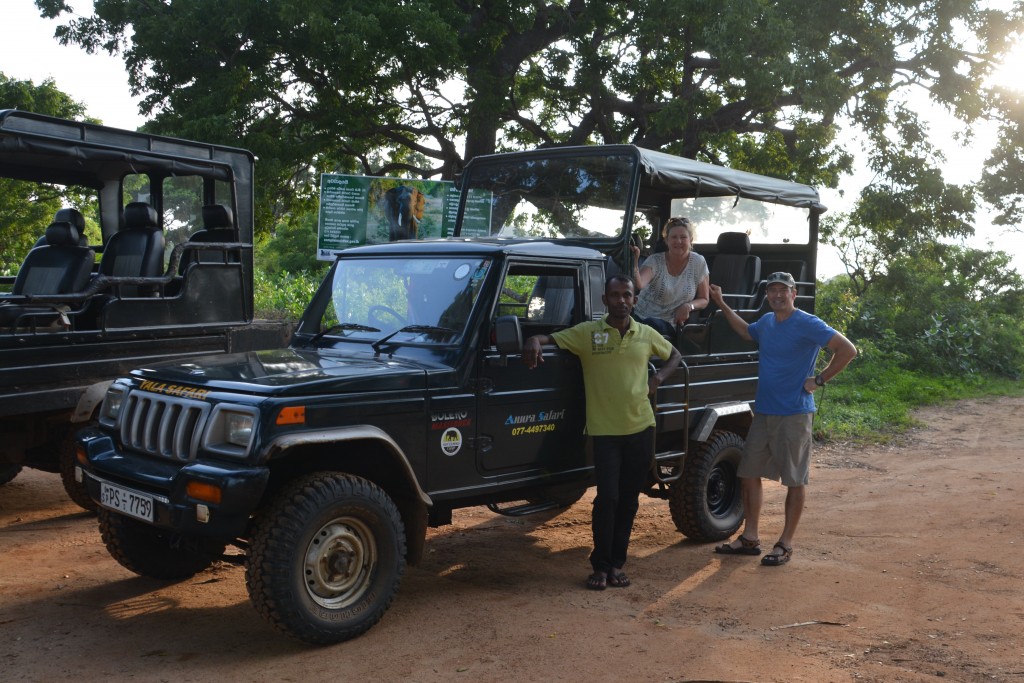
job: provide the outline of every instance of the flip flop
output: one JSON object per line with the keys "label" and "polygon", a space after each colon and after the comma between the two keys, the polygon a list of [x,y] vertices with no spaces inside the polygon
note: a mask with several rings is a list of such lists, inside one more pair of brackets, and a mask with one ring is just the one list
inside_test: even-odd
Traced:
{"label": "flip flop", "polygon": [[736,548],[727,543],[715,547],[714,552],[719,554],[734,555],[756,556],[761,554],[759,539],[748,539],[741,535],[737,538],[741,543],[740,547]]}
{"label": "flip flop", "polygon": [[[793,550],[792,546],[787,547],[782,542],[777,542],[773,547],[772,551],[761,559],[761,564],[765,566],[780,566],[790,561]],[[782,550],[781,554],[774,552],[776,548]]]}
{"label": "flip flop", "polygon": [[627,587],[632,583],[625,573],[621,572],[616,573],[612,572],[607,576],[607,585],[612,587],[619,588]]}
{"label": "flip flop", "polygon": [[608,584],[607,575],[603,572],[594,572],[587,578],[586,585],[589,590],[605,590]]}

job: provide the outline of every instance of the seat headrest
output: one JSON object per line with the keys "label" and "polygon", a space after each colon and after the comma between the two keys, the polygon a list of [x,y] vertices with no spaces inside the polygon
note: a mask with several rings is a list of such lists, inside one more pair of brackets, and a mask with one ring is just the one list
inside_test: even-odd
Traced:
{"label": "seat headrest", "polygon": [[748,234],[737,232],[723,232],[718,236],[717,243],[718,253],[749,255],[751,247]]}
{"label": "seat headrest", "polygon": [[229,207],[217,204],[218,205],[206,205],[202,207],[202,219],[204,229],[233,228],[234,226],[233,212]]}
{"label": "seat headrest", "polygon": [[48,226],[45,235],[46,245],[53,247],[75,247],[79,246],[79,231],[71,222],[65,221],[55,221]]}
{"label": "seat headrest", "polygon": [[52,222],[67,222],[77,229],[80,235],[85,231],[85,220],[83,214],[79,211],[73,208],[62,208],[56,212]]}
{"label": "seat headrest", "polygon": [[157,211],[146,202],[131,202],[124,207],[124,228],[128,230],[146,230],[153,231],[159,228]]}

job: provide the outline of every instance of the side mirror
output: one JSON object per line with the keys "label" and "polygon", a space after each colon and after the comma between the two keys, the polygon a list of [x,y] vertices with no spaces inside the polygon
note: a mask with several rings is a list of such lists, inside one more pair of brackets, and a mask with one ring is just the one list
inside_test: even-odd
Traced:
{"label": "side mirror", "polygon": [[521,353],[523,345],[522,333],[518,317],[514,315],[505,315],[497,318],[495,322],[495,344],[501,356],[503,364],[507,361],[507,355]]}

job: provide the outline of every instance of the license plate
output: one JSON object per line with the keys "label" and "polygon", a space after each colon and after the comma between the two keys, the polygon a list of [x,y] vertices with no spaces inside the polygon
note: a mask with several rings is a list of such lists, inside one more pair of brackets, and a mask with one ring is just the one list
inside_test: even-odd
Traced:
{"label": "license plate", "polygon": [[153,522],[154,516],[154,501],[153,497],[117,486],[101,482],[101,498],[100,502],[103,506],[117,511],[132,517],[149,522]]}

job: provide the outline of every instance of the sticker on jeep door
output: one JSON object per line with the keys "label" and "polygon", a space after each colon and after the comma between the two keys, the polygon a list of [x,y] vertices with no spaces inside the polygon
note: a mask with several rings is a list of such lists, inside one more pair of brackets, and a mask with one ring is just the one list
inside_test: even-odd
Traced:
{"label": "sticker on jeep door", "polygon": [[512,428],[511,433],[512,436],[518,436],[526,434],[536,434],[556,431],[557,425],[553,423],[549,423],[547,424],[539,424]]}
{"label": "sticker on jeep door", "polygon": [[440,443],[442,451],[449,456],[454,456],[460,451],[463,443],[462,435],[459,429],[453,427],[445,430],[442,435]]}
{"label": "sticker on jeep door", "polygon": [[446,429],[454,427],[469,427],[472,421],[469,417],[468,411],[462,410],[463,411],[436,412],[431,414],[431,430],[437,430]]}

